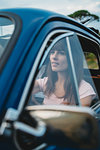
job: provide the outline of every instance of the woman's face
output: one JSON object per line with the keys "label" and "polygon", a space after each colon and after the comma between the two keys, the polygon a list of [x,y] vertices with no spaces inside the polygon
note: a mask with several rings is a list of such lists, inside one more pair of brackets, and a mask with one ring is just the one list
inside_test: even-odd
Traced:
{"label": "woman's face", "polygon": [[50,59],[52,71],[61,72],[61,71],[65,71],[67,68],[67,59],[64,51],[60,51],[54,50],[56,51],[51,51],[50,55]]}

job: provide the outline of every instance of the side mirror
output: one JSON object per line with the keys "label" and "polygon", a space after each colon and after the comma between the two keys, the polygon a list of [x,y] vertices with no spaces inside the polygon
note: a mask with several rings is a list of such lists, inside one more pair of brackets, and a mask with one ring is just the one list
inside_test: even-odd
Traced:
{"label": "side mirror", "polygon": [[97,120],[93,117],[93,113],[91,109],[90,108],[71,106],[45,106],[41,105],[43,106],[28,106],[24,112],[21,115],[18,121],[14,122],[14,136],[16,143],[17,147],[21,149],[26,149],[30,150],[38,147],[38,150],[41,146],[44,147],[50,145],[55,145],[59,147],[70,148],[87,148],[85,149],[92,148],[96,149],[99,145],[99,130]]}

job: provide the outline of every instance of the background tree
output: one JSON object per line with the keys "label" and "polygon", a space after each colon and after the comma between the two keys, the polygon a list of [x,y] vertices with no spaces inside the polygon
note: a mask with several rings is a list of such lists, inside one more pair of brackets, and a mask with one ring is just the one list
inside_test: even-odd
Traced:
{"label": "background tree", "polygon": [[89,23],[96,20],[96,21],[100,21],[100,17],[94,14],[91,14],[89,11],[85,10],[77,10],[79,11],[75,11],[73,14],[69,14],[68,16],[75,19],[76,20],[84,24],[87,23]]}

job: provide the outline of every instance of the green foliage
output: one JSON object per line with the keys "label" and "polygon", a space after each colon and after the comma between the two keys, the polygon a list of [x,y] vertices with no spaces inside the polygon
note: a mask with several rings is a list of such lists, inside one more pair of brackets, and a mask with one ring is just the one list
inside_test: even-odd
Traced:
{"label": "green foliage", "polygon": [[75,11],[73,14],[67,15],[70,17],[75,19],[76,20],[81,21],[79,22],[84,23],[88,22],[89,23],[95,20],[98,21],[100,21],[100,17],[94,14],[91,14],[89,11],[85,10],[77,10],[79,11]]}
{"label": "green foliage", "polygon": [[98,66],[98,62],[96,56],[92,53],[87,52],[86,51],[85,56],[87,63],[89,69],[98,69],[99,67]]}

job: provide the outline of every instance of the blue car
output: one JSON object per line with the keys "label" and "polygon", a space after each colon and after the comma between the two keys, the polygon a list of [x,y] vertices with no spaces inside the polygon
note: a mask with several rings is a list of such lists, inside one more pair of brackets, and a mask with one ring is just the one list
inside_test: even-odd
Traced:
{"label": "blue car", "polygon": [[0,12],[0,149],[7,150],[46,150],[100,150],[100,139],[99,135],[100,127],[100,54],[100,35],[91,29],[82,24],[81,24],[70,18],[57,13],[39,9],[19,8],[14,8],[10,9],[1,9]]}

